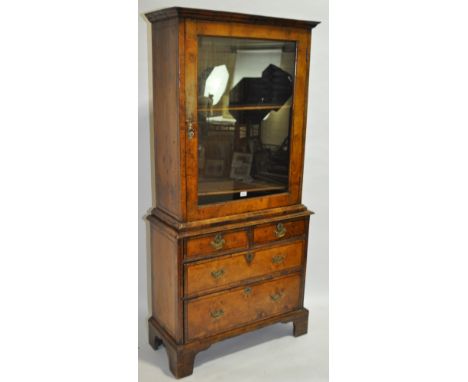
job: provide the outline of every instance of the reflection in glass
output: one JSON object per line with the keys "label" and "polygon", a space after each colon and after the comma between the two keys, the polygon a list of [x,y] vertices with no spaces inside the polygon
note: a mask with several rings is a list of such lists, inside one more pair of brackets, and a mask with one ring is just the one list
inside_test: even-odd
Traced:
{"label": "reflection in glass", "polygon": [[205,86],[204,97],[212,99],[212,104],[217,104],[220,100],[226,89],[229,77],[229,74],[227,70],[226,65],[220,65],[213,68],[213,69],[207,78],[205,82]]}
{"label": "reflection in glass", "polygon": [[198,74],[198,172],[198,194],[199,204],[218,203],[245,198],[288,192],[291,116],[296,47],[294,42],[213,37],[199,37]]}

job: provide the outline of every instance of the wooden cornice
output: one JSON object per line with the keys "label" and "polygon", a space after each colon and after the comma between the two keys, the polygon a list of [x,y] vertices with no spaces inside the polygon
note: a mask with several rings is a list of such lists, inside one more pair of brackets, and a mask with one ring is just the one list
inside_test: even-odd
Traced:
{"label": "wooden cornice", "polygon": [[288,27],[312,29],[317,26],[320,22],[314,21],[298,20],[263,16],[229,12],[206,10],[189,8],[173,7],[150,12],[144,15],[152,23],[172,18],[187,18],[208,21],[246,23],[250,23]]}

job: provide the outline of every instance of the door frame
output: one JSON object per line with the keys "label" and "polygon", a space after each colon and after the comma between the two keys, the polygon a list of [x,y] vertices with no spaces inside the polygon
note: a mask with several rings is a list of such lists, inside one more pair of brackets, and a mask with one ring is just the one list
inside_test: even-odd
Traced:
{"label": "door frame", "polygon": [[[272,208],[298,204],[301,200],[303,165],[305,139],[308,79],[308,59],[310,43],[310,30],[298,28],[289,28],[251,24],[216,22],[185,19],[185,54],[184,58],[185,108],[185,148],[187,221],[191,221],[226,216]],[[287,192],[264,196],[255,197],[220,203],[198,205],[198,101],[197,61],[198,53],[198,35],[208,36],[291,41],[296,42],[296,67],[294,79],[290,140],[289,186]],[[195,133],[192,139],[188,139],[188,129],[190,122]]]}

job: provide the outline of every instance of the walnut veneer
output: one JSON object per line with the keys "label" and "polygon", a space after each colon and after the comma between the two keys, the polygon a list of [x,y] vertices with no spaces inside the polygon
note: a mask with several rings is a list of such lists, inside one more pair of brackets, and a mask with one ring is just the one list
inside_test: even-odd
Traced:
{"label": "walnut veneer", "polygon": [[[309,219],[311,213],[301,203],[308,78],[311,31],[318,23],[313,22],[180,8],[171,8],[146,14],[152,25],[154,138],[154,155],[156,207],[148,217],[151,235],[152,315],[149,321],[149,343],[156,349],[163,343],[168,353],[171,372],[178,378],[192,374],[195,355],[218,341],[279,322],[293,322],[295,337],[307,333],[308,310],[303,307]],[[199,157],[198,124],[196,117],[203,109],[197,110],[197,38],[204,35],[237,38],[294,41],[296,48],[293,99],[290,120],[289,172],[286,191],[269,194],[262,188],[255,191],[266,192],[258,196],[219,203],[199,203],[199,196],[224,195],[226,191],[208,193],[198,186]],[[215,188],[228,182],[210,185]]]}

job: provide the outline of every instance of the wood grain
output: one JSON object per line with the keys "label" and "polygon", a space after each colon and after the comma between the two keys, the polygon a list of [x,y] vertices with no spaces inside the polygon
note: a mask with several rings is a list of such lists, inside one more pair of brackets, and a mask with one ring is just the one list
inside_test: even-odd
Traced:
{"label": "wood grain", "polygon": [[162,327],[156,318],[152,317],[148,320],[149,332],[149,340],[150,344],[163,343],[168,353],[170,368],[176,378],[182,378],[192,374],[194,359],[197,353],[206,349],[217,342],[271,325],[278,323],[286,323],[293,322],[293,335],[298,336],[306,333],[309,313],[304,307],[284,313],[248,323],[240,327],[230,329],[221,333],[187,342],[182,345],[177,344],[167,331]]}
{"label": "wood grain", "polygon": [[[152,25],[154,141],[154,154],[156,205],[148,219],[151,229],[151,266],[152,316],[149,321],[149,342],[156,350],[163,343],[167,351],[171,371],[178,379],[192,374],[196,354],[218,341],[279,322],[294,322],[293,335],[298,336],[307,333],[308,312],[303,306],[309,218],[311,214],[301,202],[307,107],[307,92],[311,35],[309,31],[319,23],[313,22],[174,7],[146,14]],[[289,183],[287,188],[271,195],[240,199],[223,203],[198,205],[199,194],[212,195],[227,192],[219,183],[208,189],[198,189],[198,86],[197,81],[198,39],[200,35],[210,36],[291,41],[296,43],[296,65],[291,113]],[[187,129],[190,122],[196,133],[193,139],[188,138]],[[279,222],[285,227],[284,235],[275,233]],[[213,245],[217,234],[222,235],[222,245]],[[248,110],[259,106],[239,105],[233,108]],[[272,185],[254,185],[264,187]]]}
{"label": "wood grain", "polygon": [[290,244],[254,251],[241,253],[219,257],[211,260],[192,263],[185,266],[185,275],[187,282],[186,295],[190,295],[198,292],[214,290],[228,286],[238,282],[270,274],[274,274],[281,271],[299,267],[302,261],[302,256],[304,248],[304,241],[299,241]]}
{"label": "wood grain", "polygon": [[[285,222],[280,221],[273,223],[261,225],[254,228],[253,237],[254,243],[258,244],[267,242],[284,240],[292,237],[304,235],[305,231],[305,219],[300,220]],[[284,236],[278,237],[277,233],[278,229],[278,224],[282,224],[285,230]]]}
{"label": "wood grain", "polygon": [[[306,129],[303,110],[306,104],[306,83],[307,55],[310,30],[299,28],[283,28],[279,26],[269,26],[231,22],[227,23],[200,20],[186,19],[185,62],[185,83],[186,111],[188,119],[198,114],[196,98],[198,86],[197,64],[198,50],[198,36],[202,35],[241,38],[270,39],[286,41],[294,41],[296,45],[296,70],[294,83],[290,139],[291,143],[289,175],[289,183],[287,192],[270,195],[235,200],[228,203],[222,203],[198,205],[198,134],[191,140],[187,141],[187,159],[186,163],[187,183],[187,221],[193,221],[213,218],[220,216],[229,216],[242,213],[296,204],[300,203],[300,189],[303,166],[303,141]],[[198,124],[194,122],[194,129],[198,130]]]}
{"label": "wood grain", "polygon": [[224,229],[231,229],[238,228],[245,225],[260,224],[268,222],[289,219],[306,217],[315,214],[300,203],[294,205],[281,207],[264,210],[241,213],[236,215],[222,216],[197,221],[185,222],[177,220],[163,211],[157,208],[153,209],[151,213],[148,217],[148,220],[153,221],[158,220],[162,221],[176,233],[180,237],[188,237],[216,231],[218,226]]}
{"label": "wood grain", "polygon": [[154,136],[156,185],[156,203],[159,208],[179,219],[183,219],[181,196],[182,191],[181,174],[182,164],[180,160],[180,144],[178,110],[178,31],[179,27],[177,19],[169,19],[152,25],[153,51],[153,94]]}
{"label": "wood grain", "polygon": [[[248,238],[247,233],[244,229],[239,231],[217,232],[215,234],[197,238],[189,239],[187,241],[187,256],[191,257],[224,251],[232,249],[244,249],[248,247]],[[222,248],[216,249],[212,244],[219,233],[224,241]]]}
{"label": "wood grain", "polygon": [[152,300],[153,316],[158,317],[160,322],[173,337],[179,342],[182,338],[182,327],[179,318],[179,308],[180,304],[179,293],[178,262],[178,248],[177,241],[164,234],[162,230],[153,227],[151,231],[151,246],[152,250],[151,255]]}
{"label": "wood grain", "polygon": [[229,12],[224,12],[200,9],[173,7],[150,12],[144,15],[152,23],[171,18],[191,18],[209,21],[234,22],[242,22],[252,24],[272,25],[286,27],[293,27],[309,29],[309,30],[317,26],[321,22],[313,21],[301,20],[280,18]]}
{"label": "wood grain", "polygon": [[296,274],[290,276],[263,283],[246,288],[239,288],[226,292],[212,295],[188,302],[186,311],[188,327],[187,339],[190,340],[219,333],[240,325],[299,308],[300,282],[301,276]]}
{"label": "wood grain", "polygon": [[221,195],[225,195],[239,193],[243,191],[253,192],[268,191],[286,190],[284,185],[272,183],[273,182],[257,181],[246,183],[241,181],[233,180],[218,180],[214,181],[199,182],[198,196]]}
{"label": "wood grain", "polygon": [[245,106],[235,106],[219,107],[203,108],[199,108],[198,111],[203,112],[210,111],[208,112],[222,111],[229,110],[231,111],[236,110],[240,111],[253,110],[268,110],[272,109],[289,108],[292,106],[288,105],[269,105],[261,104],[263,105]]}

